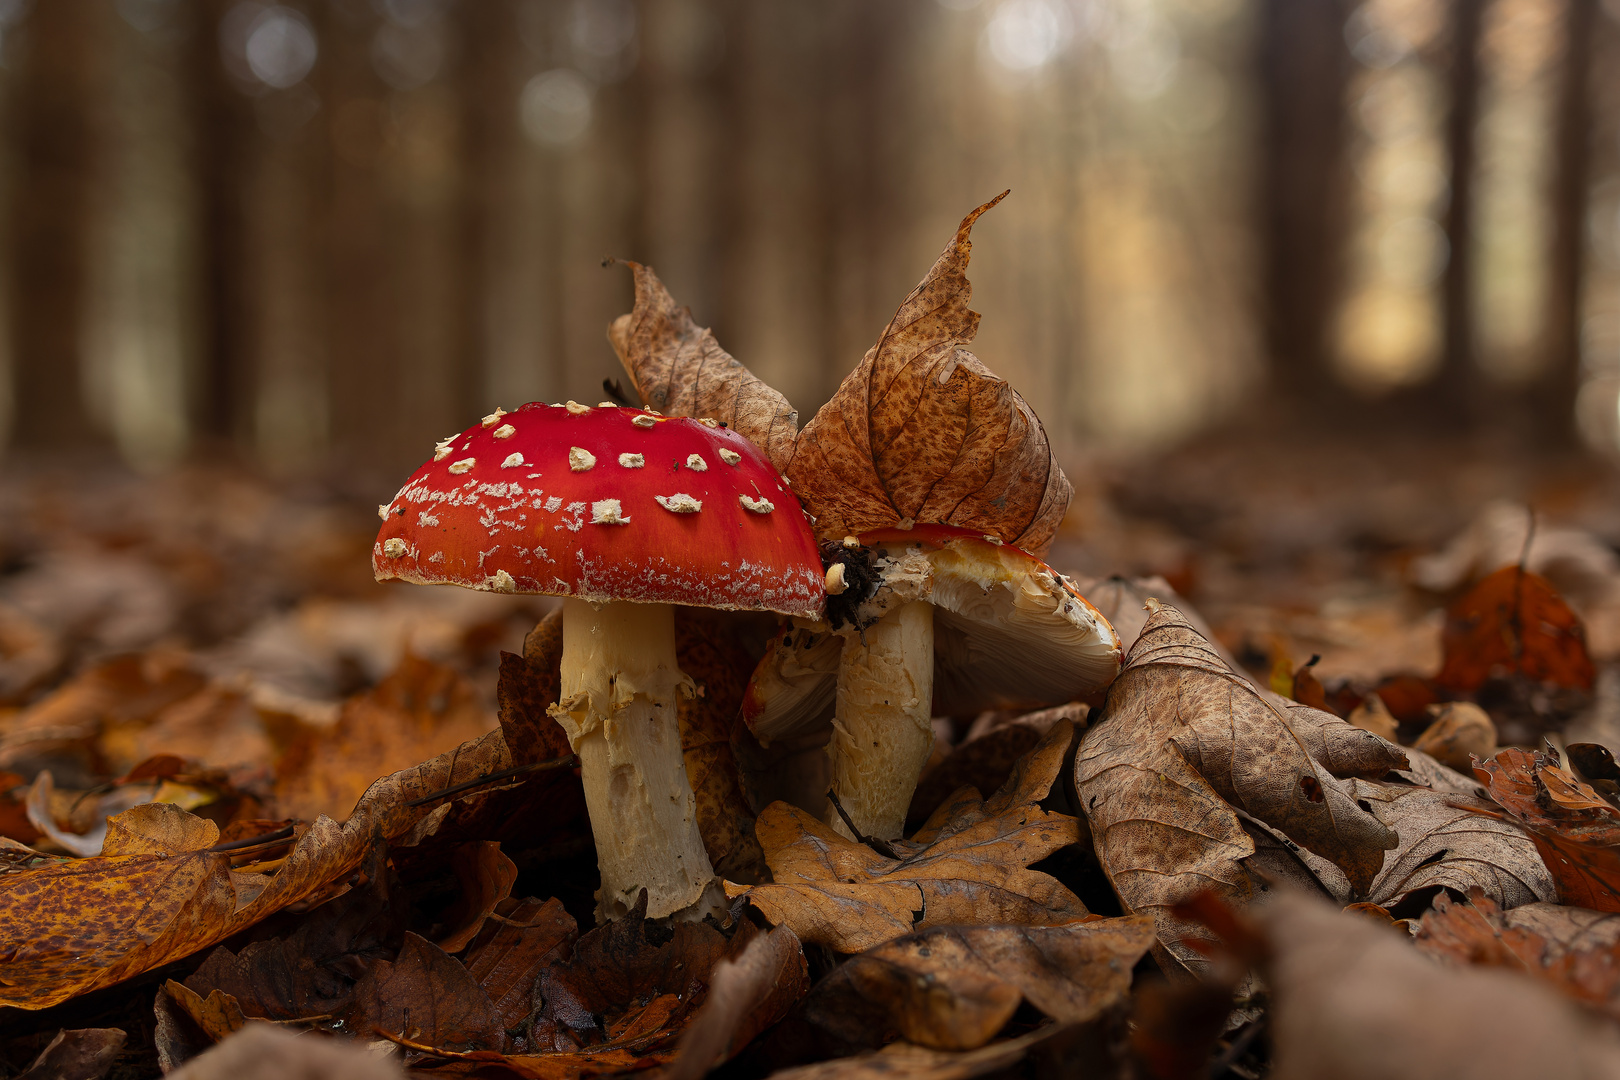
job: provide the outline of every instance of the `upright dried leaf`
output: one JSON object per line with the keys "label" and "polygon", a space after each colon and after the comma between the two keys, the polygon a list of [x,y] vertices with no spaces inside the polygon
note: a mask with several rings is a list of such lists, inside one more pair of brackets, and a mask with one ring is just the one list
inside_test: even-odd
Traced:
{"label": "upright dried leaf", "polygon": [[1227,666],[1177,609],[1159,606],[1150,617],[1109,694],[1105,718],[1085,733],[1075,760],[1076,788],[1090,825],[1098,859],[1128,911],[1154,914],[1167,945],[1185,962],[1197,962],[1196,953],[1176,941],[1191,930],[1170,915],[1170,906],[1208,888],[1235,905],[1249,899],[1253,884],[1239,861],[1255,853],[1234,806],[1339,866],[1359,893],[1370,888],[1397,836],[1358,804],[1339,776],[1376,777],[1407,763],[1397,748],[1333,716],[1302,706],[1286,707],[1273,703]]}
{"label": "upright dried leaf", "polygon": [[719,346],[711,330],[697,326],[688,307],[678,306],[650,267],[626,260],[634,275],[636,297],[633,311],[614,320],[608,336],[644,404],[666,415],[717,419],[760,447],[778,470],[783,472],[792,453],[799,417],[783,396],[751,373]]}
{"label": "upright dried leaf", "polygon": [[729,950],[730,956],[716,964],[707,998],[680,1040],[678,1057],[665,1075],[665,1080],[697,1080],[721,1062],[730,1059],[760,1033],[783,1018],[810,988],[807,964],[798,939],[788,927],[775,927],[765,932],[755,931],[751,922],[743,921]]}
{"label": "upright dried leaf", "polygon": [[806,1006],[806,1018],[852,1044],[878,1045],[896,1034],[913,1043],[938,1049],[967,1050],[984,1045],[1003,1027],[1023,999],[1058,1022],[1086,1022],[1128,997],[1133,967],[1155,940],[1151,919],[1139,917],[1100,919],[1054,927],[1004,926],[946,926],[900,937],[852,958],[818,984]]}
{"label": "upright dried leaf", "polygon": [[1073,727],[1067,720],[1056,723],[993,799],[984,802],[969,788],[944,804],[908,844],[895,844],[898,860],[848,840],[806,812],[778,801],[761,813],[757,827],[775,882],[746,889],[727,883],[730,896],[746,896],[772,923],[789,925],[802,940],[846,952],[863,951],[915,930],[949,924],[991,924],[1060,925],[1084,918],[1087,912],[1080,900],[1056,879],[1026,867],[1079,839],[1075,819],[1043,810],[1036,804],[1047,794],[1072,740]]}
{"label": "upright dried leaf", "polygon": [[1584,629],[1579,619],[1545,578],[1516,566],[1506,566],[1487,576],[1448,609],[1442,639],[1445,662],[1435,682],[1458,694],[1471,694],[1493,678],[1522,677],[1534,683],[1590,692],[1596,672],[1586,649]]}
{"label": "upright dried leaf", "polygon": [[785,471],[819,535],[829,539],[909,522],[953,524],[994,536],[1040,556],[1047,549],[1073,491],[1057,462],[1040,421],[1021,396],[963,347],[976,336],[980,316],[968,308],[971,287],[966,276],[972,223],[1004,197],[1005,193],[970,212],[925,278],[904,301],[876,343],[829,401],[801,431]]}

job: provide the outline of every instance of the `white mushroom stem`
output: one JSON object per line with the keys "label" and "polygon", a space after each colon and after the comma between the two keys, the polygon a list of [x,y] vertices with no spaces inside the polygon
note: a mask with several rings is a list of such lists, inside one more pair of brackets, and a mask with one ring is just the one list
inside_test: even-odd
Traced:
{"label": "white mushroom stem", "polygon": [[597,606],[575,599],[564,600],[560,701],[550,712],[565,730],[580,763],[585,796],[595,838],[601,877],[597,911],[599,921],[620,917],[632,909],[642,888],[648,891],[647,917],[658,918],[679,912],[696,904],[715,877],[697,826],[694,797],[685,769],[677,717],[676,692],[693,693],[693,683],[677,666],[672,607],[658,604],[614,603]]}
{"label": "white mushroom stem", "polygon": [[[933,605],[925,601],[910,601],[890,611],[860,634],[847,636],[841,653],[833,735],[828,747],[832,790],[857,830],[867,836],[888,840],[901,838],[911,797],[935,739],[930,723],[934,661]],[[849,837],[849,831],[835,807],[830,809],[827,821],[836,830]]]}

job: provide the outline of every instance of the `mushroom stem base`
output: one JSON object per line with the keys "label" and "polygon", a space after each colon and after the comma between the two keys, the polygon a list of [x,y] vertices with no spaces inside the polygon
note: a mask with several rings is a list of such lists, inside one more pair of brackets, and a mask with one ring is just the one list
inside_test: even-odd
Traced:
{"label": "mushroom stem base", "polygon": [[565,730],[580,764],[585,796],[595,838],[601,877],[597,913],[599,921],[620,917],[633,908],[643,887],[648,891],[647,917],[658,918],[679,912],[697,903],[714,876],[697,827],[694,796],[685,771],[677,715],[676,692],[693,693],[693,685],[676,663],[672,608],[667,605],[620,603],[600,606],[569,598],[564,606],[560,701],[551,712]]}
{"label": "mushroom stem base", "polygon": [[[900,838],[916,783],[931,751],[934,737],[930,723],[934,660],[933,607],[927,601],[912,601],[887,613],[861,636],[848,636],[841,654],[833,736],[827,750],[831,765],[832,789],[859,832],[885,841]],[[835,809],[830,810],[826,821],[846,837],[850,832]]]}

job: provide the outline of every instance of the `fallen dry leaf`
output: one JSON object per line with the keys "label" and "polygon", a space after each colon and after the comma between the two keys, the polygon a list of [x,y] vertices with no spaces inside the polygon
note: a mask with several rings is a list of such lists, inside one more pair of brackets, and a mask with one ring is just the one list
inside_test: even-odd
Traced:
{"label": "fallen dry leaf", "polygon": [[688,307],[678,306],[650,267],[626,260],[635,277],[635,304],[632,312],[614,320],[608,335],[643,404],[666,415],[720,420],[760,448],[779,471],[785,471],[798,430],[798,417],[784,396],[757,378],[719,346],[711,330],[697,326]]}
{"label": "fallen dry leaf", "polygon": [[976,336],[980,316],[968,308],[971,287],[965,274],[971,251],[970,230],[977,218],[999,202],[1006,193],[970,212],[927,275],[901,306],[862,361],[799,435],[784,471],[820,537],[834,539],[909,522],[951,524],[994,536],[1038,556],[1047,551],[1073,491],[1057,462],[1040,421],[1021,396],[963,347]]}
{"label": "fallen dry leaf", "polygon": [[1086,917],[1087,911],[1078,898],[1057,880],[1027,866],[1078,840],[1078,822],[1065,815],[1044,811],[1038,806],[1056,778],[1073,737],[1073,725],[1064,719],[1053,726],[993,798],[983,801],[975,790],[965,789],[941,806],[910,842],[894,844],[896,859],[844,838],[805,811],[780,802],[768,806],[758,818],[757,831],[775,881],[749,888],[727,883],[728,895],[745,897],[773,923],[790,926],[801,940],[847,953],[860,952],[916,930],[948,924],[983,925],[989,924],[1060,925]]}
{"label": "fallen dry leaf", "polygon": [[1075,782],[1099,860],[1128,912],[1154,914],[1165,943],[1185,964],[1202,962],[1180,939],[1191,931],[1169,914],[1171,905],[1210,888],[1228,902],[1239,906],[1252,896],[1254,884],[1239,862],[1256,850],[1233,808],[1239,808],[1343,869],[1357,894],[1368,891],[1398,837],[1356,802],[1348,785],[1336,777],[1378,777],[1407,763],[1399,749],[1331,715],[1301,706],[1284,708],[1267,699],[1228,667],[1176,609],[1161,606],[1152,614],[1109,693],[1105,718],[1086,731],[1075,758]]}
{"label": "fallen dry leaf", "polygon": [[515,1029],[530,1016],[534,1006],[532,989],[541,971],[562,961],[579,936],[576,922],[555,898],[544,900],[530,898],[498,906],[499,921],[490,920],[468,948],[464,962],[469,973],[494,1004],[504,1030]]}
{"label": "fallen dry leaf", "polygon": [[679,698],[677,709],[686,773],[695,797],[696,819],[705,848],[716,874],[730,880],[751,883],[764,880],[765,860],[754,831],[754,814],[743,788],[741,776],[732,747],[732,730],[740,712],[754,662],[727,630],[727,621],[737,618],[733,613],[697,608],[678,608],[676,618],[676,653],[678,666],[701,688],[697,696]]}
{"label": "fallen dry leaf", "polygon": [[[1018,760],[1033,750],[1051,726],[1060,719],[1066,719],[1082,729],[1089,710],[1085,704],[1072,703],[1018,715],[984,713],[955,748],[950,748],[943,760],[925,771],[918,783],[907,817],[908,828],[918,829],[948,797],[963,787],[995,791],[1004,783]],[[936,741],[935,753],[940,752],[940,741]]]}
{"label": "fallen dry leaf", "polygon": [[1488,758],[1496,752],[1498,744],[1497,731],[1488,714],[1472,702],[1453,702],[1430,708],[1434,720],[1413,743],[1413,748],[1428,754],[1451,769],[1467,770],[1473,757]]}
{"label": "fallen dry leaf", "polygon": [[1464,1075],[1481,1080],[1513,1080],[1528,1076],[1561,1080],[1620,1075],[1620,1041],[1555,994],[1520,976],[1494,970],[1441,968],[1416,952],[1400,935],[1369,920],[1296,895],[1283,895],[1254,910],[1252,918],[1270,954],[1264,970],[1273,1003],[1270,1024],[1275,1080],[1359,1080],[1366,1077],[1411,1080]]}
{"label": "fallen dry leaf", "polygon": [[179,1009],[192,1021],[211,1042],[217,1043],[243,1027],[247,1021],[240,1002],[233,996],[217,988],[204,997],[183,984],[171,979],[166,981],[159,993],[160,1002],[158,1008],[161,1015],[165,1006]]}
{"label": "fallen dry leaf", "polygon": [[[1506,908],[1556,898],[1556,887],[1531,837],[1515,824],[1498,819],[1490,802],[1449,791],[1351,778],[1346,784],[1350,794],[1400,837],[1398,845],[1387,854],[1381,872],[1364,895],[1372,905],[1396,906],[1409,895],[1442,886],[1461,894],[1478,888]],[[1353,894],[1341,871],[1319,856],[1295,851],[1330,896],[1345,904]]]}
{"label": "fallen dry leaf", "polygon": [[968,1080],[990,1076],[1063,1076],[1086,1075],[1111,1061],[1106,1033],[1094,1030],[1096,1025],[1046,1025],[1023,1035],[964,1052],[938,1051],[898,1040],[880,1050],[781,1070],[771,1075],[773,1080]]}
{"label": "fallen dry leaf", "polygon": [[452,852],[451,861],[460,889],[457,898],[442,919],[448,931],[435,943],[447,953],[460,952],[472,941],[501,902],[508,900],[518,875],[517,867],[502,853],[498,842],[483,841],[459,845]]}
{"label": "fallen dry leaf", "polygon": [[729,957],[716,963],[706,1000],[681,1037],[676,1058],[664,1075],[664,1080],[695,1080],[738,1053],[756,1036],[783,1018],[809,990],[808,968],[799,941],[790,929],[782,925],[759,933],[745,919],[737,933],[746,942],[739,951],[734,937]]}
{"label": "fallen dry leaf", "polygon": [[898,1036],[914,1044],[942,1050],[970,1050],[984,1045],[1002,1029],[1023,1000],[1057,1022],[1086,1022],[1128,998],[1133,967],[1155,941],[1152,919],[1142,916],[1100,919],[1052,927],[1012,926],[946,926],[909,934],[850,958],[817,985],[806,1004],[805,1018],[850,1045],[878,1046]]}
{"label": "fallen dry leaf", "polygon": [[1560,766],[1555,754],[1509,747],[1488,761],[1475,764],[1475,774],[1486,786],[1492,798],[1528,829],[1556,883],[1560,902],[1603,911],[1620,911],[1620,812]]}
{"label": "fallen dry leaf", "polygon": [[1346,718],[1351,725],[1371,732],[1387,741],[1395,742],[1399,725],[1379,694],[1375,692],[1367,695],[1363,700]]}
{"label": "fallen dry leaf", "polygon": [[1448,608],[1442,639],[1444,662],[1436,683],[1457,694],[1470,694],[1480,689],[1488,680],[1521,677],[1531,682],[1590,692],[1595,675],[1580,620],[1545,578],[1516,566],[1506,566],[1488,575]]}
{"label": "fallen dry leaf", "polygon": [[294,1076],[299,1080],[402,1080],[405,1074],[392,1059],[380,1057],[356,1043],[309,1034],[294,1034],[269,1024],[249,1023],[239,1032],[167,1075],[174,1080],[285,1080]]}
{"label": "fallen dry leaf", "polygon": [[284,752],[278,763],[273,805],[278,816],[311,820],[322,814],[341,821],[374,781],[483,735],[496,725],[470,683],[452,668],[408,654],[396,670],[374,688],[345,702],[336,725],[328,730],[306,729]]}
{"label": "fallen dry leaf", "polygon": [[[403,837],[439,811],[410,801],[511,765],[501,734],[493,733],[373,783],[342,825],[323,815],[311,824],[273,873],[233,872],[229,855],[206,850],[218,835],[214,824],[159,803],[136,808],[111,821],[103,856],[49,864],[0,876],[0,1004],[41,1009],[204,949],[279,910],[339,882],[360,864],[376,838]],[[82,917],[87,910],[98,914],[92,921]]]}
{"label": "fallen dry leaf", "polygon": [[494,1004],[461,963],[425,939],[407,931],[403,945],[394,961],[375,960],[358,982],[347,1008],[340,1017],[348,1030],[367,1040],[377,1034],[389,1034],[457,1051],[503,1049],[506,1039]]}
{"label": "fallen dry leaf", "polygon": [[126,1032],[117,1028],[87,1028],[83,1029],[64,1029],[57,1034],[28,1068],[16,1076],[18,1080],[99,1080],[110,1072],[127,1040]]}
{"label": "fallen dry leaf", "polygon": [[1419,950],[1460,963],[1513,969],[1531,975],[1567,996],[1620,1018],[1620,916],[1542,902],[1505,911],[1476,889],[1463,904],[1441,895],[1424,915],[1416,940]]}
{"label": "fallen dry leaf", "polygon": [[548,714],[548,708],[557,702],[560,692],[560,670],[562,646],[562,611],[560,607],[546,615],[526,637],[523,655],[502,652],[497,686],[498,718],[515,765],[527,765],[555,759],[571,753],[564,729]]}

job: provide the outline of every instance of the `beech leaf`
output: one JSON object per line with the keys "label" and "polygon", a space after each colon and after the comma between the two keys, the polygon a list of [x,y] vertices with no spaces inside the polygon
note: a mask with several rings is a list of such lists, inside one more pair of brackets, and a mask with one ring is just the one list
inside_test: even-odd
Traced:
{"label": "beech leaf", "polygon": [[806,1018],[848,1043],[878,1045],[896,1034],[915,1044],[945,1050],[970,1050],[983,1045],[999,1032],[1022,1000],[1060,1022],[1086,1022],[1128,997],[1133,967],[1155,940],[1151,918],[1134,917],[1099,919],[1053,927],[1007,926],[949,926],[906,935],[849,959],[816,987],[806,1005]]}
{"label": "beech leaf", "polygon": [[1231,905],[1249,900],[1254,884],[1239,862],[1256,851],[1240,820],[1238,808],[1341,867],[1358,894],[1369,890],[1397,836],[1358,804],[1341,776],[1380,776],[1407,763],[1404,754],[1386,742],[1331,715],[1266,697],[1231,670],[1177,609],[1148,602],[1153,611],[1109,692],[1105,718],[1086,731],[1076,756],[1075,781],[1082,808],[1089,821],[1098,859],[1128,912],[1154,914],[1162,939],[1183,962],[1197,962],[1196,954],[1176,941],[1190,929],[1169,913],[1171,906],[1209,888]]}
{"label": "beech leaf", "polygon": [[1023,398],[962,346],[974,339],[981,316],[968,308],[971,287],[966,276],[974,221],[1005,197],[1005,192],[970,213],[926,276],[902,304],[877,341],[831,399],[801,431],[785,471],[820,536],[831,539],[911,522],[955,525],[988,534],[1040,556],[1047,549],[1073,495],[1040,422]]}
{"label": "beech leaf", "polygon": [[765,808],[756,828],[775,881],[750,888],[726,883],[729,896],[744,896],[773,923],[790,926],[801,940],[848,953],[863,951],[915,930],[949,924],[991,924],[1060,925],[1084,918],[1088,913],[1081,901],[1055,878],[1027,866],[1078,840],[1078,822],[1067,815],[1044,811],[1037,805],[1055,780],[1073,736],[1073,725],[1067,720],[1056,723],[993,798],[983,801],[971,787],[948,799],[909,843],[896,844],[896,859],[844,838],[807,812],[779,801]]}
{"label": "beech leaf", "polygon": [[785,471],[798,429],[798,417],[784,396],[751,373],[720,346],[710,329],[697,326],[688,307],[678,306],[651,267],[626,260],[634,275],[636,300],[632,312],[613,321],[608,336],[643,403],[665,415],[716,419],[759,446],[779,471]]}

